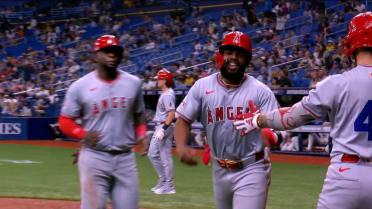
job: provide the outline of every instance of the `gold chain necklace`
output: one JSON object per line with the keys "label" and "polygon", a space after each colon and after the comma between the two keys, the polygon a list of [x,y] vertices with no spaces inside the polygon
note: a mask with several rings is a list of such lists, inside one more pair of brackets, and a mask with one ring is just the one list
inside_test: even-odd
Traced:
{"label": "gold chain necklace", "polygon": [[240,84],[230,84],[226,83],[222,78],[222,76],[221,74],[219,80],[220,78],[220,80],[225,86],[230,87],[237,87],[241,86],[242,82],[245,80],[245,76],[243,76],[243,77],[239,83]]}

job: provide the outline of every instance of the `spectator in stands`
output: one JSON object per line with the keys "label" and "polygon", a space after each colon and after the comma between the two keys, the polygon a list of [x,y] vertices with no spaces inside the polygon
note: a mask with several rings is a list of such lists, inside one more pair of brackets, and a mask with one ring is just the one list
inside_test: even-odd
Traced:
{"label": "spectator in stands", "polygon": [[32,108],[32,104],[29,102],[23,100],[19,100],[21,101],[18,101],[16,110],[15,111],[14,116],[23,117],[31,117],[32,115],[33,110]]}
{"label": "spectator in stands", "polygon": [[281,131],[281,134],[283,138],[282,144],[281,142],[280,147],[281,151],[299,151],[299,136],[293,136],[293,134],[289,132],[283,131]]}
{"label": "spectator in stands", "polygon": [[331,75],[340,74],[341,72],[339,65],[337,62],[333,62],[335,63],[333,64],[331,69],[329,73],[329,75]]}
{"label": "spectator in stands", "polygon": [[45,94],[40,94],[42,95],[36,95],[36,99],[35,106],[34,108],[37,116],[39,117],[46,116],[46,115],[48,111],[49,106],[50,108],[50,102],[48,98]]}
{"label": "spectator in stands", "polygon": [[184,82],[184,85],[188,87],[191,87],[194,83],[195,81],[193,76],[193,72],[191,71],[190,71],[186,73],[186,78]]}
{"label": "spectator in stands", "polygon": [[289,71],[287,70],[280,69],[278,70],[277,83],[278,83],[280,87],[289,88],[287,87],[292,87],[292,83],[289,77],[288,78],[289,74]]}
{"label": "spectator in stands", "polygon": [[56,91],[53,87],[48,87],[49,91],[49,95],[48,98],[51,104],[55,104],[59,102],[59,98]]}
{"label": "spectator in stands", "polygon": [[175,89],[188,89],[188,87],[184,85],[184,81],[185,82],[183,77],[179,76],[181,77],[176,78],[175,87]]}
{"label": "spectator in stands", "polygon": [[356,0],[355,2],[354,9],[358,11],[360,13],[364,12],[366,11],[366,7],[365,6],[360,0]]}
{"label": "spectator in stands", "polygon": [[287,20],[287,16],[282,13],[283,12],[278,12],[278,14],[276,20],[276,30],[281,31],[285,29],[285,25]]}
{"label": "spectator in stands", "polygon": [[1,115],[4,116],[10,116],[12,113],[9,105],[9,101],[6,95],[4,98],[3,104],[1,110]]}
{"label": "spectator in stands", "polygon": [[14,94],[13,93],[9,93],[9,96],[6,98],[4,102],[6,102],[9,108],[9,114],[14,114],[14,113],[16,109],[18,100],[16,99]]}
{"label": "spectator in stands", "polygon": [[153,77],[147,76],[146,74],[145,79],[143,86],[143,89],[147,90],[151,90],[156,88],[157,84],[157,82],[155,78]]}

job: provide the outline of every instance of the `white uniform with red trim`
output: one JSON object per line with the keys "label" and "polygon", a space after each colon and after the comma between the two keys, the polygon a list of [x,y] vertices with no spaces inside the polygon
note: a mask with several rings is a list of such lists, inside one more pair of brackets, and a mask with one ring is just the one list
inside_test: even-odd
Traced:
{"label": "white uniform with red trim", "polygon": [[310,91],[309,95],[302,100],[302,104],[309,114],[316,118],[322,118],[328,115],[332,124],[330,135],[333,140],[333,146],[331,154],[331,164],[328,169],[327,175],[319,198],[318,209],[372,209],[372,135],[372,66],[363,66],[359,65],[351,70],[339,75],[330,76],[318,84],[315,90]]}
{"label": "white uniform with red trim", "polygon": [[118,78],[111,82],[104,82],[98,78],[96,71],[86,75],[73,83],[69,88],[66,94],[64,104],[62,108],[62,115],[72,118],[82,118],[82,128],[88,131],[97,131],[101,133],[102,137],[98,142],[96,146],[92,148],[82,147],[78,162],[80,179],[82,203],[81,208],[85,209],[106,208],[106,201],[108,196],[110,196],[114,208],[138,209],[138,180],[134,154],[131,150],[132,146],[136,144],[136,140],[134,122],[135,114],[143,113],[145,109],[142,93],[142,83],[140,79],[123,71],[119,71]]}
{"label": "white uniform with red trim", "polygon": [[238,132],[233,130],[233,125],[232,121],[235,115],[244,113],[249,111],[248,101],[252,100],[259,110],[264,113],[277,109],[278,105],[274,95],[268,87],[249,75],[245,75],[245,79],[239,87],[231,89],[226,88],[220,79],[220,73],[216,73],[197,81],[190,90],[185,98],[176,111],[177,115],[190,122],[199,118],[206,132],[208,144],[209,144],[212,158],[226,160],[239,161],[243,161],[243,167],[239,169],[232,169],[222,168],[215,160],[213,164],[213,173],[214,193],[218,209],[261,209],[265,208],[271,168],[267,155],[263,158],[264,146],[261,139],[261,133],[259,129],[251,132],[245,136],[240,136]]}

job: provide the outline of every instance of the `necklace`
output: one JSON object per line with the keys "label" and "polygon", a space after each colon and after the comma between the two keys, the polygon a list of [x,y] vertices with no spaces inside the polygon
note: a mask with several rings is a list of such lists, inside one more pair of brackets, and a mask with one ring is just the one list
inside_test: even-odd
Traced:
{"label": "necklace", "polygon": [[225,82],[222,78],[222,76],[220,76],[219,80],[227,87],[237,87],[241,86],[242,82],[245,80],[245,76],[242,76],[244,77],[240,80],[239,84],[229,84]]}

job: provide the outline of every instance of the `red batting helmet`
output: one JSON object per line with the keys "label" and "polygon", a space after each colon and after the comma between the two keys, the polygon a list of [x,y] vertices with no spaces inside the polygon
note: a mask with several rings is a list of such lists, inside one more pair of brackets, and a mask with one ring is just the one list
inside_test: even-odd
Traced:
{"label": "red batting helmet", "polygon": [[219,51],[222,55],[225,49],[231,47],[236,47],[242,49],[247,52],[250,56],[252,52],[252,45],[251,40],[247,35],[243,33],[238,31],[234,31],[227,34],[223,40],[223,41],[220,47],[219,46]]}
{"label": "red batting helmet", "polygon": [[366,13],[361,13],[355,16],[350,22],[348,30],[348,33],[343,44],[343,49],[344,53],[348,58],[357,48],[366,47],[372,47],[372,12],[364,12]]}
{"label": "red batting helmet", "polygon": [[225,61],[225,59],[223,55],[217,50],[216,51],[216,60],[217,68],[220,69],[223,65]]}
{"label": "red batting helmet", "polygon": [[157,75],[157,79],[159,80],[163,79],[169,81],[167,82],[171,83],[173,82],[173,78],[172,73],[168,71],[164,68],[163,69],[159,71]]}
{"label": "red batting helmet", "polygon": [[94,45],[93,51],[95,52],[100,50],[106,47],[114,47],[121,51],[121,53],[123,52],[123,48],[120,44],[118,39],[115,36],[111,35],[104,35],[100,37],[96,40],[96,41]]}

